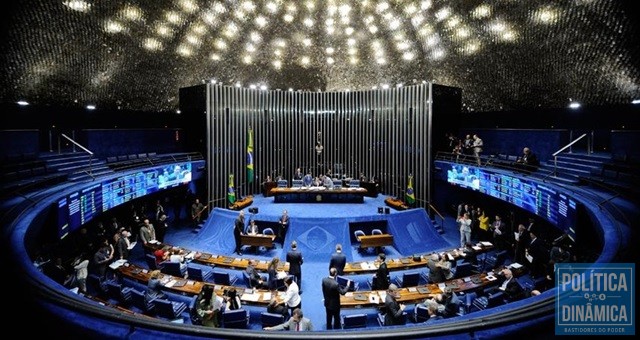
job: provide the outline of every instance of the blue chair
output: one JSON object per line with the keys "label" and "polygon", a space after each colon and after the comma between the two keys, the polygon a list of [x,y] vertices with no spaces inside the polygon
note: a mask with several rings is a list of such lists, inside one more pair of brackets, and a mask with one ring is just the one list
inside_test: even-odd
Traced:
{"label": "blue chair", "polygon": [[[377,319],[380,326],[383,327],[385,326],[385,314],[383,313],[378,313],[378,315]],[[403,312],[401,317],[400,324],[402,325],[406,324],[407,312]]]}
{"label": "blue chair", "polygon": [[455,273],[455,277],[453,278],[461,278],[470,276],[474,274],[474,268],[472,264],[467,262],[459,263],[456,267]]}
{"label": "blue chair", "polygon": [[188,278],[192,280],[199,281],[211,281],[213,277],[213,271],[211,270],[206,270],[202,268],[191,265],[187,265],[187,268]]}
{"label": "blue chair", "polygon": [[340,180],[332,180],[334,188],[335,189],[340,189],[342,186],[342,181]]}
{"label": "blue chair", "polygon": [[145,293],[139,291],[135,289],[130,289],[131,297],[131,305],[139,310],[142,314],[151,314],[154,309],[154,302],[153,304],[154,299],[148,300],[145,297]]}
{"label": "blue chair", "polygon": [[237,276],[231,276],[229,273],[225,272],[214,271],[213,276],[214,283],[222,285],[228,285],[230,286],[235,284],[237,280]]}
{"label": "blue chair", "polygon": [[272,228],[268,227],[264,229],[263,232],[264,235],[275,235],[274,230]]}
{"label": "blue chair", "polygon": [[427,307],[421,304],[417,304],[414,309],[414,318],[417,324],[418,323],[419,323],[427,321],[430,317]]}
{"label": "blue chair", "polygon": [[353,314],[351,315],[341,315],[341,319],[342,329],[361,328],[366,327],[367,323],[367,315],[365,314]]}
{"label": "blue chair", "polygon": [[286,180],[278,180],[277,183],[277,187],[280,188],[287,188],[288,186],[288,181]]}
{"label": "blue chair", "polygon": [[419,285],[420,277],[420,273],[418,272],[413,272],[411,273],[404,273],[401,278],[399,275],[396,279],[396,284],[397,282],[398,287],[414,287]]}
{"label": "blue chair", "polygon": [[360,181],[358,180],[351,180],[349,186],[352,187],[359,187],[360,185]]}
{"label": "blue chair", "polygon": [[107,292],[110,299],[116,300],[118,304],[127,305],[131,302],[131,292],[132,288],[128,287],[123,288],[121,284],[114,281],[108,281],[106,284],[107,288]]}
{"label": "blue chair", "polygon": [[[360,243],[360,237],[367,235],[361,230],[355,230],[354,233],[355,238],[358,243]],[[356,247],[356,248],[358,251],[362,251],[361,250],[358,244]]]}
{"label": "blue chair", "polygon": [[154,309],[156,316],[170,320],[174,320],[182,318],[181,314],[187,309],[187,305],[183,302],[175,301],[171,301],[167,299],[156,299],[153,301]]}
{"label": "blue chair", "polygon": [[262,312],[261,315],[261,319],[262,327],[269,327],[273,326],[278,325],[285,322],[285,318],[284,315],[280,314],[266,312]]}
{"label": "blue chair", "polygon": [[250,318],[247,310],[241,309],[237,309],[235,310],[225,310],[222,315],[222,324],[224,328],[247,328]]}
{"label": "blue chair", "polygon": [[507,250],[497,251],[494,255],[488,255],[490,254],[485,255],[485,258],[483,267],[483,271],[488,271],[495,268],[503,265],[506,260],[507,256]]}
{"label": "blue chair", "polygon": [[297,188],[302,187],[303,183],[303,181],[301,180],[292,180],[292,187]]}
{"label": "blue chair", "polygon": [[371,235],[381,235],[384,233],[379,229],[374,229],[371,231]]}
{"label": "blue chair", "polygon": [[149,254],[145,254],[145,260],[149,269],[152,270],[160,269],[156,261],[156,257],[152,254],[148,253]]}
{"label": "blue chair", "polygon": [[187,273],[187,266],[181,263],[175,262],[165,261],[160,264],[161,268],[161,272],[165,274],[182,278],[184,278]]}

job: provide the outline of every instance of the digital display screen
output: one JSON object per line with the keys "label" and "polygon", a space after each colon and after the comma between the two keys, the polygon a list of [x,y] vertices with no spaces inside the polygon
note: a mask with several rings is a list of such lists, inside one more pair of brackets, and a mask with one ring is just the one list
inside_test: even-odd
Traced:
{"label": "digital display screen", "polygon": [[534,180],[525,179],[496,171],[462,164],[448,163],[442,163],[447,170],[447,182],[459,186],[477,191],[502,200],[526,210],[544,218],[551,223],[558,227],[575,241],[575,234],[576,214],[578,203],[567,195],[543,183],[539,183]]}
{"label": "digital display screen", "polygon": [[88,222],[101,213],[127,202],[161,190],[173,187],[191,182],[192,176],[192,162],[184,162],[143,170],[93,184],[79,191],[74,192],[58,201],[58,237],[62,239]]}

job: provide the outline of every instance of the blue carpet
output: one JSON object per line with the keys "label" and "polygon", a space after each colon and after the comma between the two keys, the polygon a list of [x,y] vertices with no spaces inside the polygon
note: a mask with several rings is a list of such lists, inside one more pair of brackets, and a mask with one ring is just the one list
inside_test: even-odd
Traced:
{"label": "blue carpet", "polygon": [[[388,232],[394,236],[395,246],[385,247],[385,253],[390,258],[430,252],[457,246],[459,238],[453,219],[448,219],[444,224],[445,233],[441,235],[436,232],[424,209],[413,209],[405,211],[396,211],[392,209],[389,214],[377,214],[378,207],[384,206],[385,195],[377,198],[365,198],[365,203],[274,203],[272,197],[255,196],[253,206],[259,208],[259,213],[247,215],[247,221],[252,218],[263,221],[277,221],[286,208],[291,218],[290,227],[285,238],[285,250],[289,249],[290,241],[296,240],[304,259],[302,270],[303,311],[312,321],[316,329],[326,329],[321,283],[322,278],[328,275],[328,262],[337,242],[342,243],[344,252],[349,262],[376,259],[374,252],[358,252],[352,243],[349,223],[356,222],[365,224],[370,221],[387,221]],[[179,222],[170,228],[165,237],[165,242],[188,248],[219,254],[231,255],[234,249],[233,226],[239,212],[217,208],[212,211],[201,229],[197,232],[189,226],[181,226]],[[260,249],[255,253],[246,253],[246,247],[244,256],[267,260],[275,256],[284,261],[287,254],[279,243],[272,250]],[[375,315],[376,309],[365,309],[343,310],[343,314],[366,313],[370,316],[370,326],[377,326]],[[261,307],[250,307],[253,330],[259,328]],[[358,282],[362,290],[369,289],[366,282],[372,274],[353,275],[350,278]],[[241,277],[241,272],[230,270],[229,272]],[[236,285],[244,284],[241,279]]]}

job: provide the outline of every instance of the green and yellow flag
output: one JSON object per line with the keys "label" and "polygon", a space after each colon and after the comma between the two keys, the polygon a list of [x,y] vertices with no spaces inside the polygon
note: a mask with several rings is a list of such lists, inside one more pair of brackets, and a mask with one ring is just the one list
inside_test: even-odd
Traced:
{"label": "green and yellow flag", "polygon": [[229,175],[228,192],[228,200],[230,204],[233,204],[236,200],[236,198],[234,188],[234,175],[232,174]]}
{"label": "green and yellow flag", "polygon": [[254,172],[253,149],[253,132],[251,128],[250,127],[248,131],[247,142],[247,181],[248,183],[252,183],[254,178]]}
{"label": "green and yellow flag", "polygon": [[415,203],[415,196],[412,183],[413,176],[411,175],[409,175],[409,180],[406,192],[406,201],[408,204],[412,204]]}

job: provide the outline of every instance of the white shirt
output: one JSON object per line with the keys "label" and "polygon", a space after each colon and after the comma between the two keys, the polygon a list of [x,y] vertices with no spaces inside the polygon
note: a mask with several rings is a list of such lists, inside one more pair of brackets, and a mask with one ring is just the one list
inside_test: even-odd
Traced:
{"label": "white shirt", "polygon": [[301,298],[299,294],[299,288],[296,282],[292,281],[290,285],[288,287],[286,291],[285,295],[283,299],[285,303],[288,307],[294,307],[298,306],[301,302]]}

